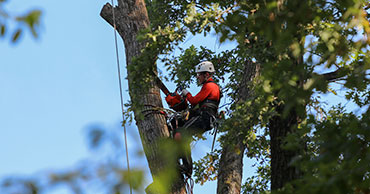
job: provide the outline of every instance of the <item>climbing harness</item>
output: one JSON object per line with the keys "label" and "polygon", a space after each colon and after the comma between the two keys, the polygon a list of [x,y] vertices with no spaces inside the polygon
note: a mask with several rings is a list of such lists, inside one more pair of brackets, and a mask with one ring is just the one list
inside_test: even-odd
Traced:
{"label": "climbing harness", "polygon": [[[123,122],[124,120],[124,110],[123,97],[121,79],[120,67],[118,51],[117,34],[115,17],[114,4],[113,0],[111,0],[112,7],[113,23],[114,29],[115,45],[116,57],[117,65],[118,77],[119,81],[120,97],[121,106],[122,116]],[[123,123],[124,130],[125,148],[126,153],[127,165],[129,180],[130,178],[130,168],[128,151],[127,140],[126,128],[124,124]],[[130,190],[130,194],[132,194],[132,188],[131,184],[129,184]]]}

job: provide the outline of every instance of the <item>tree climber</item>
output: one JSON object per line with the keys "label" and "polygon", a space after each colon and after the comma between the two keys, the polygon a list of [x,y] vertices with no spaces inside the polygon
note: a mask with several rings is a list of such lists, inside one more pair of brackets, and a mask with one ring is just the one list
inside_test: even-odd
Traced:
{"label": "tree climber", "polygon": [[220,87],[213,80],[212,76],[215,71],[214,67],[212,63],[208,61],[204,61],[196,66],[197,80],[202,87],[199,93],[192,97],[191,93],[185,89],[182,90],[182,95],[191,104],[192,108],[191,107],[189,118],[181,128],[175,129],[174,138],[177,142],[180,142],[187,147],[186,148],[180,157],[181,157],[183,163],[180,168],[187,176],[191,176],[192,172],[192,164],[190,144],[192,139],[192,135],[202,134],[207,131],[213,129],[213,123],[215,119],[218,112],[218,108],[221,96]]}

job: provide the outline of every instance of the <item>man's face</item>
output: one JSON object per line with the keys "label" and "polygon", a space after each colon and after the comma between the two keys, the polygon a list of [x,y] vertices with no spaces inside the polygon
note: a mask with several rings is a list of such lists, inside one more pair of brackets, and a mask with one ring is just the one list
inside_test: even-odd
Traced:
{"label": "man's face", "polygon": [[199,85],[200,83],[200,85],[204,83],[206,80],[206,73],[197,73],[197,80]]}

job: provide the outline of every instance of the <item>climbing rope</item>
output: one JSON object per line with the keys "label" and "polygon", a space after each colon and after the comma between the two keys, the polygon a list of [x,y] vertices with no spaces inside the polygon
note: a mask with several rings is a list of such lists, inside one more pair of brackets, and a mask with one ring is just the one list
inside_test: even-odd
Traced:
{"label": "climbing rope", "polygon": [[146,117],[152,114],[161,114],[166,116],[166,115],[170,113],[171,110],[160,107],[155,106],[148,104],[144,104],[144,106],[153,107],[142,111],[140,112],[144,114],[144,117]]}
{"label": "climbing rope", "polygon": [[214,136],[211,149],[211,154],[213,151],[214,147],[217,135],[218,129],[217,123],[214,127],[214,131],[213,131],[212,135],[214,135]]}
{"label": "climbing rope", "polygon": [[[124,109],[122,89],[120,67],[118,50],[117,35],[116,23],[115,18],[114,4],[113,0],[111,0],[112,7],[113,23],[114,28],[115,46],[116,56],[118,75],[119,82],[120,96],[121,108],[122,114],[122,118],[124,122]],[[127,166],[129,178],[129,181],[131,176],[130,173],[130,168],[128,150],[127,141],[127,137],[125,124],[123,124],[124,130],[125,147],[127,163]],[[132,189],[131,184],[129,184],[130,188],[130,194],[132,194]]]}
{"label": "climbing rope", "polygon": [[193,194],[194,182],[194,181],[191,177],[187,177],[185,180],[186,184],[186,190],[187,194]]}

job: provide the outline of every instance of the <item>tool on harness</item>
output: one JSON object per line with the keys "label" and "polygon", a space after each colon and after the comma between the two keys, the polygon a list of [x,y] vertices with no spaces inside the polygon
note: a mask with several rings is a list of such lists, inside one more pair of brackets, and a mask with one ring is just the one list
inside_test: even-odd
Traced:
{"label": "tool on harness", "polygon": [[187,111],[181,111],[179,112],[171,112],[171,113],[166,115],[167,125],[170,132],[171,137],[173,137],[175,130],[180,127],[184,126],[185,122],[189,119],[189,112]]}

